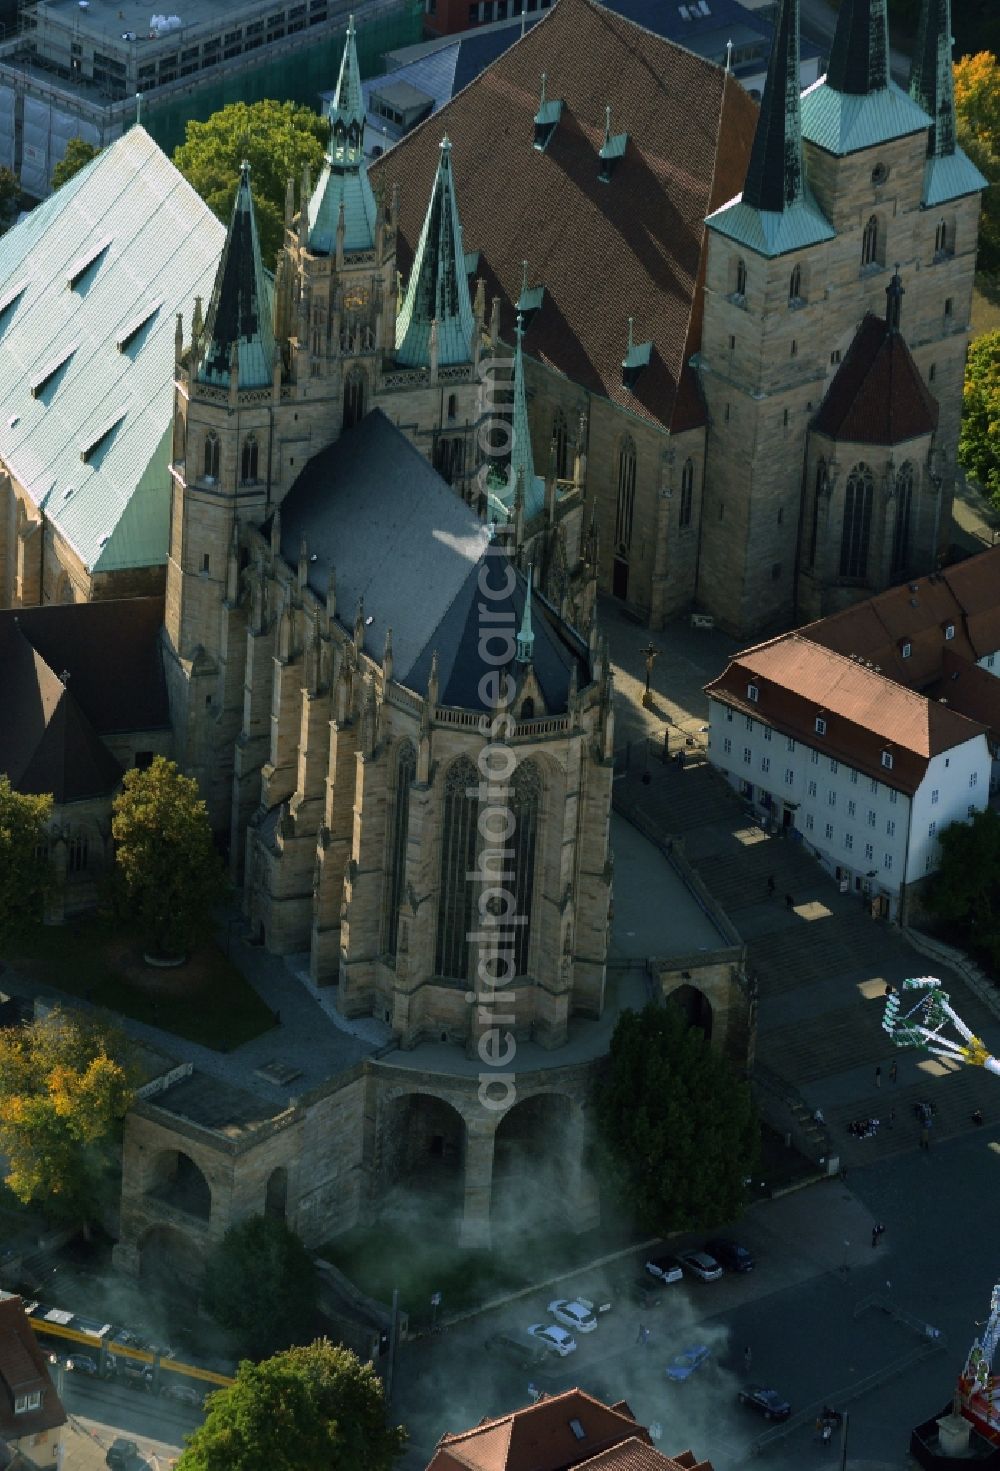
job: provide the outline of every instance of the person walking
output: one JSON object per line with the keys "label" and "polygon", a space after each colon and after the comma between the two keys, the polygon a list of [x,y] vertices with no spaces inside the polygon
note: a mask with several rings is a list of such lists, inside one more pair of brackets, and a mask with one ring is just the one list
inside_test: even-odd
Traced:
{"label": "person walking", "polygon": [[880,1088],[881,1084],[881,1069],[880,1065],[876,1065],[875,1070],[874,1079],[876,1088]]}
{"label": "person walking", "polygon": [[895,1059],[891,1064],[889,1070],[889,1082],[894,1085],[897,1083],[898,1071],[898,1067]]}

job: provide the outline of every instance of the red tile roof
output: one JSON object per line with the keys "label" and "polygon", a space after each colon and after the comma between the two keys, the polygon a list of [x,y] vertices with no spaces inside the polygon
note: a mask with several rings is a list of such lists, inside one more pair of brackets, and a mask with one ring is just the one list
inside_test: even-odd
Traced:
{"label": "red tile roof", "polygon": [[[54,1428],[65,1423],[67,1417],[49,1375],[47,1358],[38,1344],[27,1318],[20,1297],[13,1296],[0,1300],[0,1437],[9,1441],[16,1441]],[[26,1413],[14,1414],[15,1398],[37,1392],[41,1394],[41,1407]]]}
{"label": "red tile roof", "polygon": [[[913,794],[922,780],[931,757],[985,733],[985,728],[948,707],[909,690],[888,677],[794,632],[741,652],[718,678],[704,687],[710,695],[808,745],[816,746],[896,789]],[[826,720],[826,733],[821,736],[814,730],[817,716]],[[884,750],[892,755],[892,768],[881,765]],[[748,685],[757,686],[758,700],[748,698]]]}
{"label": "red tile roof", "polygon": [[577,1471],[685,1471],[686,1466],[699,1471],[714,1471],[710,1462],[696,1462],[690,1452],[683,1453],[691,1458],[686,1462],[666,1456],[654,1448],[637,1438],[632,1438],[580,1464]]}
{"label": "red tile roof", "polygon": [[[488,1419],[468,1431],[444,1435],[426,1471],[520,1471],[559,1471],[590,1464],[596,1455],[631,1439],[650,1446],[648,1432],[637,1424],[626,1403],[611,1408],[577,1388],[554,1396],[543,1396],[536,1404],[500,1417]],[[574,1431],[573,1421],[582,1429],[582,1437]]]}
{"label": "red tile roof", "polygon": [[[552,11],[441,110],[399,142],[370,169],[374,181],[401,184],[399,267],[406,275],[423,222],[444,133],[452,140],[452,163],[466,251],[477,251],[488,298],[501,297],[501,335],[513,341],[514,306],[522,287],[522,261],[527,258],[529,285],[544,285],[545,297],[525,336],[524,351],[567,377],[656,424],[677,429],[705,421],[699,395],[685,363],[700,341],[707,214],[741,190],[758,110],[739,83],[720,68],[589,0],[559,0]],[[627,147],[608,184],[598,181],[598,157],[607,105],[611,105],[613,130],[629,133]],[[542,72],[546,72],[548,100],[563,100],[562,114],[544,154],[532,147]],[[620,380],[630,315],[635,316],[634,341],[653,343],[651,359],[630,394]]]}
{"label": "red tile roof", "polygon": [[890,330],[885,320],[869,312],[864,318],[845,358],[833,379],[812,425],[815,430],[838,440],[874,445],[897,445],[935,430],[938,420],[938,404],[928,390],[901,334]]}

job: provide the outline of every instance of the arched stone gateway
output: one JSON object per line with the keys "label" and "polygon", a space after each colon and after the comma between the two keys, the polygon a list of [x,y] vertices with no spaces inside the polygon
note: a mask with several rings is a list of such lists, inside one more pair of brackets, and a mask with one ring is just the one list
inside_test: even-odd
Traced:
{"label": "arched stone gateway", "polygon": [[557,1225],[561,1229],[584,1230],[597,1223],[598,1209],[596,1193],[583,1167],[584,1115],[580,1104],[569,1096],[554,1092],[539,1092],[514,1104],[502,1117],[495,1131],[491,1212],[493,1232],[545,1230]]}
{"label": "arched stone gateway", "polygon": [[376,1166],[377,1189],[382,1211],[387,1217],[412,1210],[415,1196],[419,1197],[421,1212],[431,1211],[441,1230],[455,1233],[461,1215],[466,1149],[466,1123],[460,1110],[439,1096],[417,1092],[401,1094],[386,1100],[381,1115]]}
{"label": "arched stone gateway", "polygon": [[711,1040],[713,1027],[713,1008],[706,994],[691,984],[685,984],[678,987],[669,994],[668,1001],[682,1010],[688,1026],[698,1028],[703,1031],[707,1040]]}
{"label": "arched stone gateway", "polygon": [[204,1174],[188,1154],[175,1150],[164,1150],[155,1156],[150,1167],[146,1194],[172,1209],[206,1223],[210,1220],[212,1204],[211,1188]]}
{"label": "arched stone gateway", "polygon": [[204,1257],[203,1249],[180,1229],[160,1224],[150,1229],[140,1241],[139,1275],[142,1280],[161,1289],[189,1291],[199,1280]]}

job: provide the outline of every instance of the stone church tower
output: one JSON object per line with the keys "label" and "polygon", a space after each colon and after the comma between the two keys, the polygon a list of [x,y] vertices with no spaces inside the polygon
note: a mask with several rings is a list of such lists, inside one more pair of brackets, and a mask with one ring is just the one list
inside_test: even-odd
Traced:
{"label": "stone church tower", "polygon": [[[890,80],[885,0],[843,0],[827,75],[799,97],[799,0],[782,0],[766,88],[743,194],[710,216],[704,327],[698,366],[709,412],[706,483],[698,598],[724,626],[744,636],[816,617],[913,574],[932,570],[948,541],[982,177],[955,144],[949,0],[926,0],[908,96]],[[908,291],[909,310],[900,314],[902,283]],[[887,316],[883,305],[895,269]]]}

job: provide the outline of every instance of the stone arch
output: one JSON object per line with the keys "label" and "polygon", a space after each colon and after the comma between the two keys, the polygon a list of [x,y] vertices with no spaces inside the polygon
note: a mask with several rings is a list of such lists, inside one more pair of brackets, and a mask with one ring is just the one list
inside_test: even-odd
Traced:
{"label": "stone arch", "polygon": [[567,1210],[572,1210],[579,1190],[584,1128],[582,1108],[573,1097],[555,1090],[545,1090],[517,1100],[501,1117],[494,1135],[491,1217],[494,1229],[524,1232],[559,1221],[565,1230]]}
{"label": "stone arch", "polygon": [[153,1158],[148,1168],[147,1195],[180,1212],[207,1224],[211,1216],[212,1204],[211,1187],[204,1173],[190,1155],[180,1150],[163,1149]]}
{"label": "stone arch", "polygon": [[697,987],[686,982],[679,985],[668,993],[666,998],[668,1002],[680,1008],[684,1015],[688,1026],[700,1029],[705,1035],[706,1041],[710,1041],[712,1036],[714,1015],[712,1004],[706,994]]}
{"label": "stone arch", "polygon": [[882,264],[884,259],[884,230],[878,214],[874,213],[867,220],[862,232],[861,253],[861,265],[862,269]]}
{"label": "stone arch", "polygon": [[214,429],[206,434],[204,442],[204,479],[217,483],[220,477],[221,442],[218,435]]}
{"label": "stone arch", "polygon": [[383,1209],[390,1216],[401,1194],[405,1199],[403,1210],[411,1210],[414,1193],[424,1197],[432,1213],[440,1212],[450,1225],[457,1224],[464,1191],[467,1132],[465,1117],[456,1105],[438,1094],[414,1090],[394,1094],[384,1100],[381,1112],[377,1164],[377,1187]]}
{"label": "stone arch", "polygon": [[269,1218],[285,1221],[287,1216],[288,1174],[286,1166],[277,1166],[271,1173],[266,1181],[263,1215]]}
{"label": "stone arch", "polygon": [[200,1243],[196,1243],[181,1230],[172,1225],[155,1225],[144,1234],[139,1243],[139,1274],[142,1281],[161,1288],[187,1290],[199,1277],[203,1253]]}

